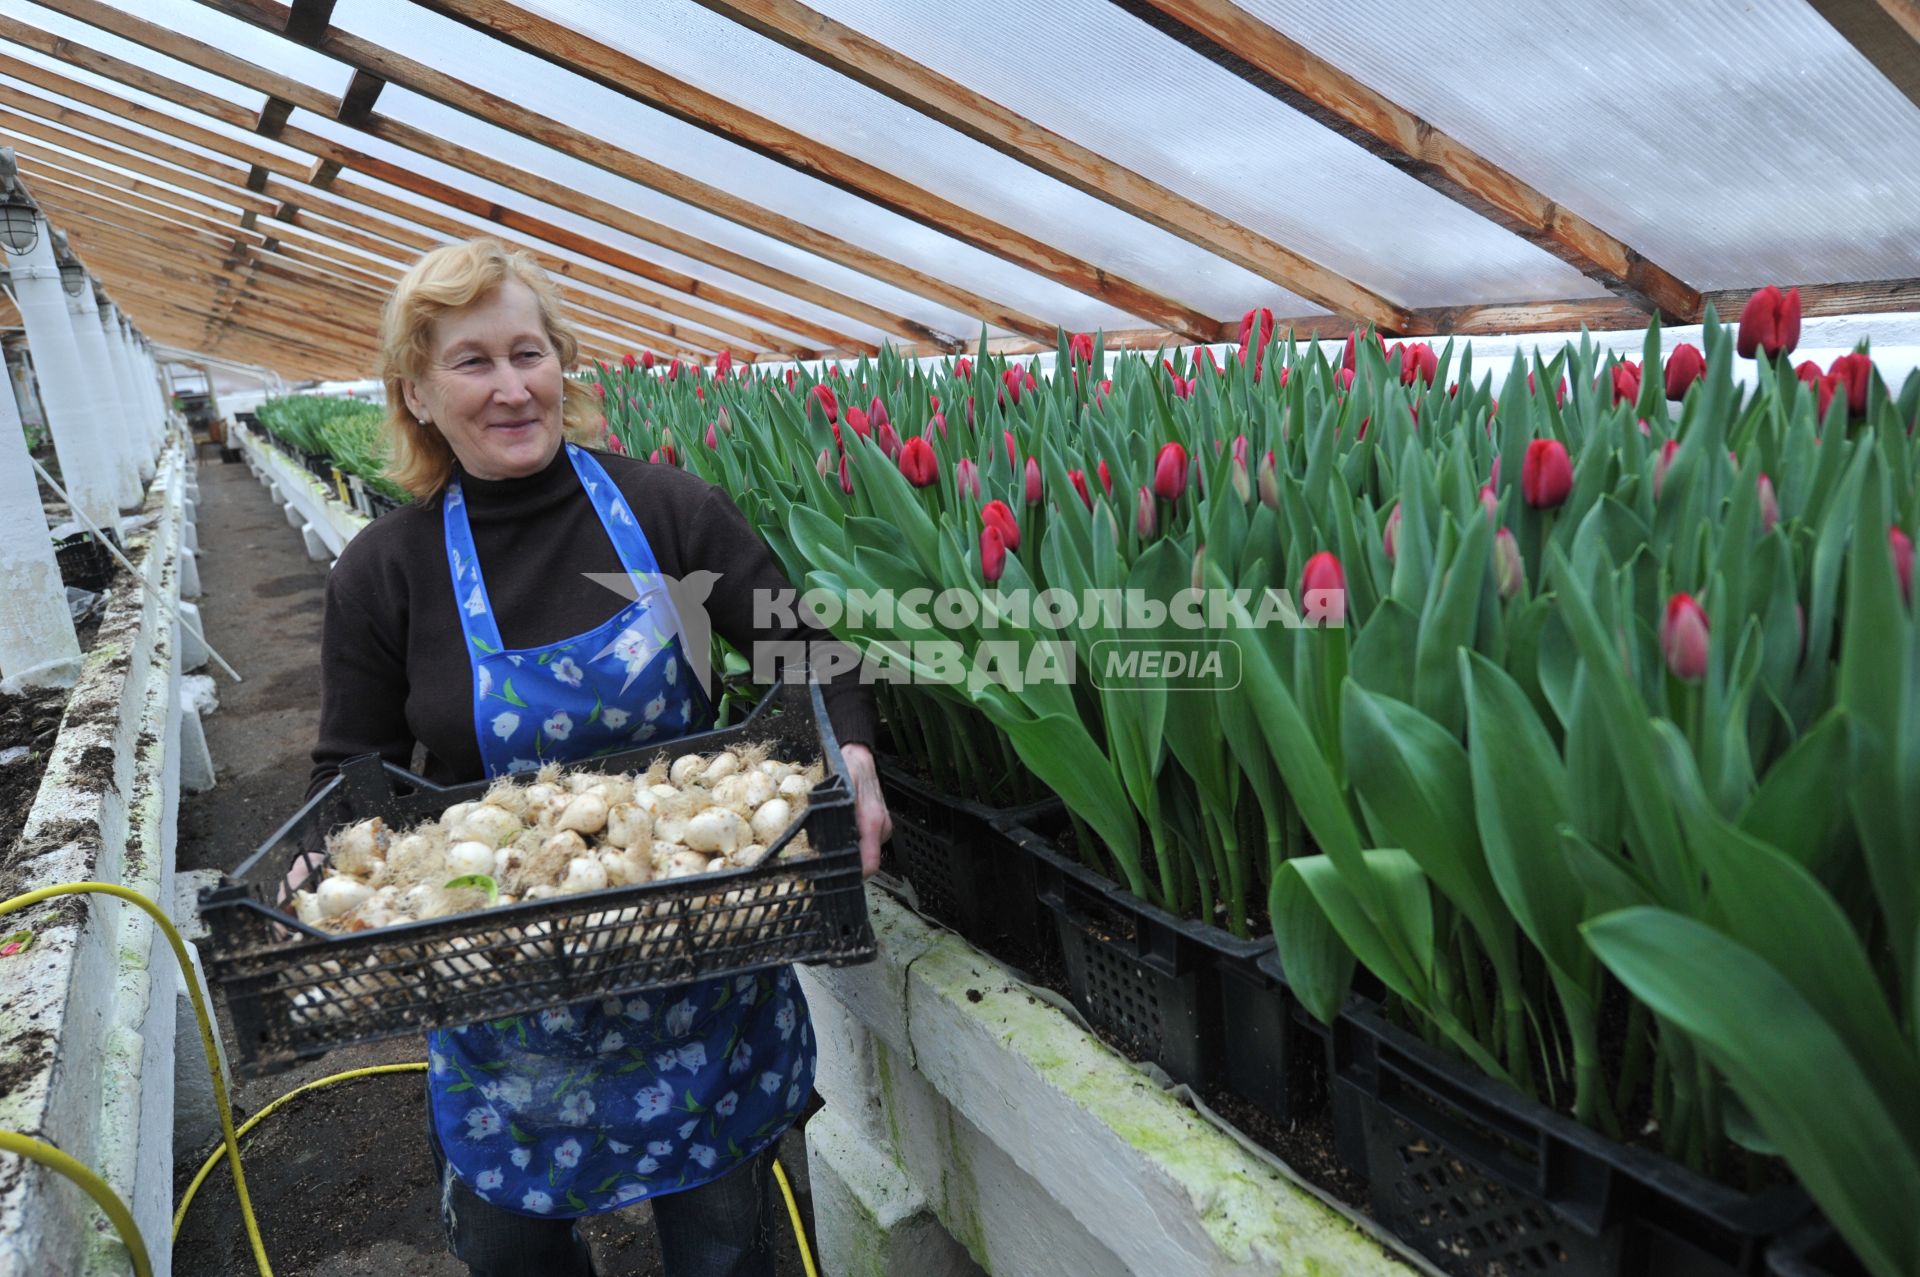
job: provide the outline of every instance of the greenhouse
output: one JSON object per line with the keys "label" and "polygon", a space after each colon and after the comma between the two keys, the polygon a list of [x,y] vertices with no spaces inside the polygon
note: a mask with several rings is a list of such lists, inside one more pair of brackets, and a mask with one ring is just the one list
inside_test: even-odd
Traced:
{"label": "greenhouse", "polygon": [[1282,0],[290,0],[0,0],[0,977],[0,1277],[1319,1275],[1374,1277],[1920,1277],[1920,163],[1920,7],[1912,0],[1606,0],[1590,6]]}

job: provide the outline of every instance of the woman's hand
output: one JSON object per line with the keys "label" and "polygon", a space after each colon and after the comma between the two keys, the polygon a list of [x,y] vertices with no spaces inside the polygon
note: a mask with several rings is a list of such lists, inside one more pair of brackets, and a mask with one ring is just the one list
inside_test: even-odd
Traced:
{"label": "woman's hand", "polygon": [[856,806],[856,823],[859,837],[863,878],[871,876],[879,868],[882,846],[892,835],[892,823],[878,777],[876,764],[870,748],[864,744],[853,743],[842,746],[841,753],[851,779]]}

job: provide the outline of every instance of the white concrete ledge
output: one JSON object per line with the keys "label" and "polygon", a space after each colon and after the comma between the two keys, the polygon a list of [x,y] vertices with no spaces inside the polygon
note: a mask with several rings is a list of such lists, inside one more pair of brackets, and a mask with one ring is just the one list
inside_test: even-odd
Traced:
{"label": "white concrete ledge", "polygon": [[369,520],[338,499],[337,492],[269,443],[261,433],[237,428],[233,434],[251,469],[267,484],[276,503],[284,505],[288,524],[302,534],[310,557],[318,562],[334,558]]}
{"label": "white concrete ledge", "polygon": [[926,1231],[931,1220],[983,1270],[996,1274],[1219,1274],[1330,1273],[1404,1277],[1410,1270],[1351,1222],[1173,1097],[1054,1007],[1034,997],[998,963],[951,934],[932,928],[877,889],[868,892],[881,955],[871,964],[846,969],[800,968],[822,1049],[817,1088],[828,1106],[809,1127],[810,1168],[823,1264],[834,1277],[921,1271],[903,1256],[931,1256],[929,1271],[958,1272]]}
{"label": "white concrete ledge", "polygon": [[[0,963],[0,1062],[10,1066],[0,1104],[0,1127],[47,1140],[96,1170],[131,1207],[158,1274],[169,1272],[176,1003],[182,988],[167,940],[144,912],[106,896],[63,897],[7,917],[6,930],[34,930],[33,947]],[[162,601],[177,598],[184,531],[185,453],[175,440],[162,456],[144,508],[161,518],[129,539],[129,553],[141,570],[136,584],[119,585],[69,700],[35,803],[0,880],[0,899],[42,886],[86,879],[122,884],[170,907],[178,800],[179,658],[177,626]],[[117,1237],[91,1202],[62,1178],[35,1165],[0,1155],[0,1277],[126,1273],[129,1260]]]}

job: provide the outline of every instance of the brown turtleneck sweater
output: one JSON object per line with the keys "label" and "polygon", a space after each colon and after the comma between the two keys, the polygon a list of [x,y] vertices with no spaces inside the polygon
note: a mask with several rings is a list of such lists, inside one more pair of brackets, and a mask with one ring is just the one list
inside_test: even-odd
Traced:
{"label": "brown turtleneck sweater", "polygon": [[[472,677],[451,582],[439,501],[393,511],[372,523],[345,548],[328,579],[321,653],[322,709],[309,794],[331,777],[345,758],[372,752],[405,768],[418,741],[427,750],[424,775],[438,784],[466,783],[484,776],[474,725]],[[503,641],[510,648],[542,646],[589,630],[611,618],[628,600],[581,574],[623,572],[622,564],[563,448],[540,474],[492,482],[461,475],[473,538]],[[748,654],[755,642],[824,640],[830,637],[809,627],[755,628],[752,603],[756,591],[779,592],[788,586],[776,560],[725,491],[675,467],[595,453],[628,502],[664,575],[679,578],[703,569],[720,574],[705,605],[715,633]],[[872,695],[853,672],[839,676],[824,689],[829,715],[840,743],[873,743],[876,721]]]}

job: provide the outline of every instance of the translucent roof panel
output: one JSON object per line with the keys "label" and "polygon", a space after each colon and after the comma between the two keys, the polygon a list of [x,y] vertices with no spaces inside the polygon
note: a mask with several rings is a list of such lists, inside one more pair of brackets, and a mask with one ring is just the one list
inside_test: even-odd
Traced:
{"label": "translucent roof panel", "polygon": [[[20,2],[7,4],[8,15],[28,24],[257,112],[264,103],[264,95],[136,44],[99,27],[92,26],[36,4]],[[52,59],[40,59],[34,54],[1,40],[0,49],[23,60],[35,60],[80,79],[85,73]]]}
{"label": "translucent roof panel", "polygon": [[[883,169],[904,183],[919,187],[1165,295],[1222,318],[1236,317],[1252,304],[1271,304],[1299,314],[1318,310],[1275,284],[1002,154],[698,6],[660,0],[540,0],[522,5],[566,24],[739,106]],[[1031,24],[1026,14],[1013,27],[978,27],[978,35],[1018,58],[1022,46],[1045,45],[1045,40],[1008,40],[1004,33]],[[932,20],[949,26],[972,24],[970,6],[963,17],[949,9]],[[1067,30],[1049,11],[1046,29]]]}
{"label": "translucent roof panel", "polygon": [[[8,138],[6,143],[23,152],[23,158],[30,162],[44,157],[46,162],[64,167],[76,167],[81,164],[105,171],[124,181],[138,181],[151,188],[166,192],[169,197],[191,198],[203,201],[215,199],[205,190],[190,191],[144,171],[136,171],[98,156],[37,138]],[[215,201],[220,206],[238,211],[241,207],[237,199]]]}
{"label": "translucent roof panel", "polygon": [[[93,106],[49,93],[38,87],[0,72],[0,82],[24,94],[56,105],[75,114],[68,131],[91,132],[78,119],[97,119],[137,134],[231,166],[240,162],[223,153]],[[168,106],[159,100],[116,85],[111,86],[116,95],[152,108],[177,120],[183,120],[247,145],[304,161],[310,158],[257,135],[240,133],[204,116],[190,114]],[[85,73],[72,77],[79,80]],[[110,87],[103,81],[101,87]]]}
{"label": "translucent roof panel", "polygon": [[1700,288],[1743,287],[1766,282],[1832,282],[1913,276],[1920,249],[1920,111],[1804,0],[1613,0],[1603,5],[1554,5],[1550,22],[1534,7],[1503,0],[1477,0],[1448,6],[1444,21],[1420,21],[1417,38],[1382,40],[1378,31],[1404,29],[1406,8],[1395,0],[1236,0],[1244,7]]}
{"label": "translucent roof panel", "polygon": [[[344,92],[351,79],[351,70],[332,59],[238,19],[217,12],[193,0],[104,0],[105,4],[336,96]],[[124,59],[227,97],[233,90],[214,87],[225,82],[93,26],[68,19],[22,0],[5,0],[8,13]]]}
{"label": "translucent roof panel", "polygon": [[[1407,306],[1425,306],[1601,295],[1603,290],[1566,264],[1433,190],[1104,0],[1052,0],[1040,25],[1024,0],[975,0],[960,9],[938,0],[811,0],[815,8],[991,100]],[[739,41],[705,38],[646,45],[647,57],[698,65],[703,86],[724,93]],[[840,139],[840,119],[821,113],[810,126]],[[770,104],[801,96],[783,85]],[[1403,15],[1371,31],[1404,29]],[[651,9],[678,13],[680,7],[654,0]],[[815,108],[809,80],[806,107]]]}
{"label": "translucent roof panel", "polygon": [[[525,106],[599,137],[616,139],[629,151],[790,218],[1044,320],[1082,327],[1132,327],[1141,321],[1111,307],[764,157],[452,22],[412,8],[370,0],[344,0],[335,11],[335,23]],[[847,294],[946,331],[972,337],[978,330],[978,319],[925,300],[759,232],[562,156],[548,153],[538,161],[543,172],[577,172],[583,189],[623,200],[635,211]],[[461,140],[510,136],[389,88],[378,108]],[[512,136],[524,153],[546,152]]]}

